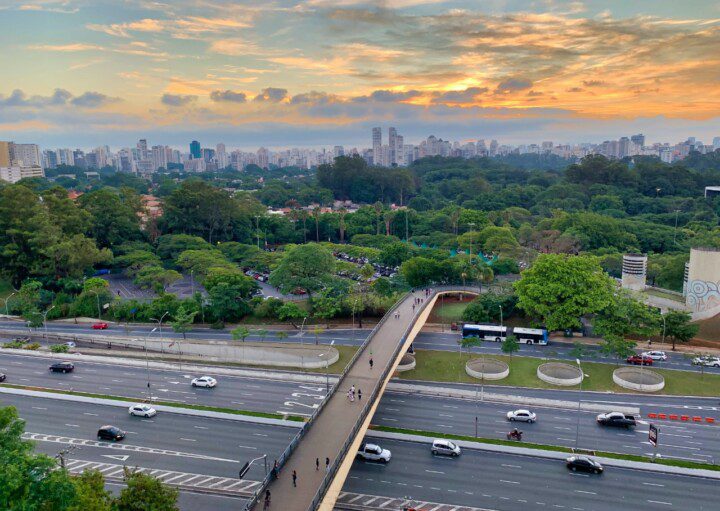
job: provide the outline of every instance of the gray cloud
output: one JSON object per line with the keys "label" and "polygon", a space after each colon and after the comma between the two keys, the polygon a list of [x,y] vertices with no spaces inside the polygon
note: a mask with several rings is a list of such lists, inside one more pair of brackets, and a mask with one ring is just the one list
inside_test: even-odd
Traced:
{"label": "gray cloud", "polygon": [[433,103],[473,103],[478,101],[477,96],[487,93],[490,89],[483,87],[471,87],[461,91],[450,91],[442,93],[438,93],[433,99]]}
{"label": "gray cloud", "polygon": [[305,104],[314,104],[321,105],[341,101],[341,99],[334,95],[323,92],[311,91],[310,92],[298,94],[291,98],[290,103],[294,105]]}
{"label": "gray cloud", "polygon": [[254,101],[259,102],[271,102],[276,103],[281,101],[286,98],[288,93],[287,89],[281,88],[277,88],[269,87],[262,90],[259,94],[255,96]]}
{"label": "gray cloud", "polygon": [[584,86],[589,87],[594,87],[601,86],[606,84],[607,83],[601,80],[585,80],[582,82]]}
{"label": "gray cloud", "polygon": [[113,98],[101,93],[89,91],[81,95],[73,98],[70,101],[73,105],[85,108],[95,108],[118,101],[118,98]]}
{"label": "gray cloud", "polygon": [[36,96],[28,97],[21,89],[16,89],[7,97],[0,95],[0,105],[7,107],[37,107],[57,105],[64,105],[73,95],[67,90],[56,88],[51,96]]}
{"label": "gray cloud", "polygon": [[577,93],[582,92],[585,90],[579,87],[574,87],[566,90],[566,92],[571,93]]}
{"label": "gray cloud", "polygon": [[210,97],[212,101],[219,102],[224,102],[245,103],[247,99],[246,94],[242,92],[238,92],[230,90],[216,90],[211,92]]}
{"label": "gray cloud", "polygon": [[496,89],[496,93],[505,93],[518,91],[531,88],[533,84],[530,80],[521,78],[507,78],[499,83]]}
{"label": "gray cloud", "polygon": [[371,102],[379,102],[383,103],[403,101],[421,95],[421,91],[413,90],[402,92],[387,90],[375,90],[368,96],[360,96],[352,99],[352,101],[360,103]]}
{"label": "gray cloud", "polygon": [[192,95],[176,95],[167,93],[162,95],[161,101],[163,104],[174,107],[184,106],[196,100],[198,96]]}

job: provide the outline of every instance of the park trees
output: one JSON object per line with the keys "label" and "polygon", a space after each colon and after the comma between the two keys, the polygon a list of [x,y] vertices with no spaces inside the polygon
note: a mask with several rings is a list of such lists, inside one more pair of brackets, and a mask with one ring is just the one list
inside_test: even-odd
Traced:
{"label": "park trees", "polygon": [[289,248],[275,270],[270,274],[270,283],[285,293],[291,292],[298,288],[305,289],[310,296],[327,285],[334,272],[335,260],[331,252],[321,245],[314,243],[304,244]]}
{"label": "park trees", "polygon": [[143,234],[140,228],[139,208],[136,194],[128,193],[123,195],[108,188],[104,188],[81,196],[78,200],[81,207],[90,214],[91,219],[90,234],[100,247],[112,247],[127,241],[143,239]]}
{"label": "park trees", "polygon": [[582,325],[580,319],[583,315],[599,312],[611,303],[613,287],[612,279],[603,271],[595,257],[589,256],[571,256],[563,254],[541,254],[530,268],[524,271],[520,280],[515,283],[514,287],[518,297],[518,306],[529,316],[541,320],[548,330],[578,328]]}
{"label": "park trees", "polygon": [[182,333],[184,339],[186,339],[186,334],[191,328],[196,315],[197,315],[197,311],[188,309],[183,304],[175,311],[171,325],[175,333]]}
{"label": "park trees", "polygon": [[699,325],[691,323],[691,317],[689,313],[683,311],[671,310],[665,316],[665,336],[672,340],[672,350],[676,350],[676,343],[685,343],[692,339],[698,333]]}

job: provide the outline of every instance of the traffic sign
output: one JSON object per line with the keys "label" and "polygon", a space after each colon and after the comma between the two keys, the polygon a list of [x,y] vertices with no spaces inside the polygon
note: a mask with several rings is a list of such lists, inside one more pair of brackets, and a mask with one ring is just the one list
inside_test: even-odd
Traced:
{"label": "traffic sign", "polygon": [[658,429],[655,425],[651,424],[649,426],[649,435],[648,437],[649,441],[652,445],[656,447],[658,442]]}

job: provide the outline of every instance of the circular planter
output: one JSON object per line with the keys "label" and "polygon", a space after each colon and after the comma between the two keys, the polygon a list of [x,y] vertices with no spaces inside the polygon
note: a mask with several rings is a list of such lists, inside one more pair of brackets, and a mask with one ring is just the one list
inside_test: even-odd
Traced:
{"label": "circular planter", "polygon": [[487,359],[475,358],[468,361],[465,368],[467,374],[472,377],[477,379],[496,380],[500,380],[506,378],[509,374],[509,366],[504,362],[495,359],[485,358]]}
{"label": "circular planter", "polygon": [[579,385],[583,378],[583,373],[578,367],[568,364],[552,362],[539,365],[537,369],[537,377],[544,382],[560,386],[570,386]]}
{"label": "circular planter", "polygon": [[397,372],[401,372],[408,371],[415,369],[416,365],[416,361],[414,356],[406,353],[402,358],[399,364],[396,369]]}
{"label": "circular planter", "polygon": [[645,369],[633,367],[620,367],[613,371],[613,381],[618,385],[626,389],[644,392],[655,392],[663,389],[665,384],[664,378],[661,374]]}

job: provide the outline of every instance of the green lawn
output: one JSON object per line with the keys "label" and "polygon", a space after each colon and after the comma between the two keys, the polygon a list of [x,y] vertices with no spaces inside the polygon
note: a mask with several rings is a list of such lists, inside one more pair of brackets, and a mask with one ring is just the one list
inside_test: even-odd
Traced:
{"label": "green lawn", "polygon": [[644,292],[649,295],[672,300],[677,302],[684,303],[684,299],[682,296],[674,294],[670,292],[664,292],[663,290],[655,288],[647,288]]}
{"label": "green lawn", "polygon": [[[478,383],[479,381],[467,375],[464,370],[465,364],[470,357],[467,353],[421,350],[416,351],[417,366],[415,370],[400,373],[398,377],[402,379],[447,382]],[[720,375],[705,374],[704,376],[694,372],[652,369],[665,377],[666,385],[661,394],[707,396],[716,396],[720,387]],[[487,384],[495,383],[499,385],[559,389],[575,389],[579,387],[558,387],[543,382],[537,378],[536,372],[538,365],[551,360],[515,356],[511,357],[491,355],[491,357],[502,360],[510,364],[510,374],[506,379],[495,382],[486,381]],[[627,393],[629,391],[615,385],[611,377],[616,365],[591,362],[582,362],[583,371],[588,375],[583,384],[583,390],[622,392]],[[472,358],[479,357],[473,353]]]}
{"label": "green lawn", "polygon": [[462,318],[462,314],[467,306],[471,302],[457,302],[442,304],[438,300],[433,310],[433,315],[435,316],[444,322],[459,322]]}

